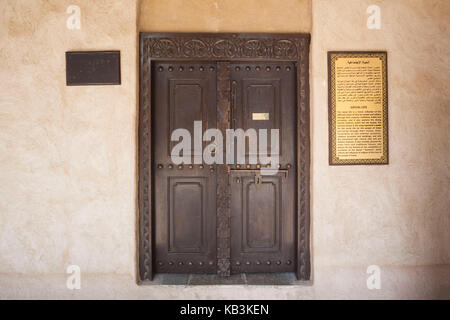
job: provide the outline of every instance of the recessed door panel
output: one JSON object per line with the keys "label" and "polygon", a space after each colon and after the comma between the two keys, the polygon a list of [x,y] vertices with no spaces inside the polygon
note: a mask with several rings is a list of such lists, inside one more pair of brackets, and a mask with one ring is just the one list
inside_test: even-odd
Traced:
{"label": "recessed door panel", "polygon": [[169,177],[169,253],[204,253],[206,250],[205,243],[206,219],[207,199],[206,178],[176,177]]}
{"label": "recessed door panel", "polygon": [[[270,137],[270,129],[281,129],[280,100],[280,91],[279,89],[280,79],[253,79],[245,78],[241,81],[242,99],[241,127],[245,130],[250,128],[255,130],[264,129],[268,130],[269,137]],[[269,151],[271,147],[271,140],[269,139],[268,140],[267,144]],[[247,155],[249,155],[252,150],[248,149]],[[240,114],[239,109],[236,114]]]}
{"label": "recessed door panel", "polygon": [[280,239],[281,224],[280,217],[281,196],[280,177],[267,177],[260,183],[256,185],[254,177],[242,177],[242,250],[245,252],[276,252],[281,249]]}
{"label": "recessed door panel", "polygon": [[[279,128],[279,94],[278,86],[279,80],[253,80],[245,79],[243,82],[244,89],[243,94],[244,105],[243,105],[245,120],[245,128],[266,129]],[[264,113],[264,117],[256,116]]]}
{"label": "recessed door panel", "polygon": [[[169,122],[167,138],[170,140],[172,132],[177,129],[187,129],[190,133],[192,138],[194,136],[194,121],[201,121],[203,129],[208,129],[208,91],[211,90],[210,86],[209,79],[175,79],[171,78],[169,81]],[[178,142],[174,141],[169,141],[168,155],[173,148]],[[190,154],[194,156],[200,156],[202,153],[195,153],[191,143]]]}

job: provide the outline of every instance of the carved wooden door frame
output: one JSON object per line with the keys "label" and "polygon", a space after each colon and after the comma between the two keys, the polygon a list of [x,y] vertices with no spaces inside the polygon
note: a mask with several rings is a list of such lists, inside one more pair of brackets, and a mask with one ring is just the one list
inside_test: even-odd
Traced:
{"label": "carved wooden door frame", "polygon": [[153,267],[152,212],[151,125],[152,118],[151,109],[151,68],[153,60],[193,61],[197,60],[210,61],[291,61],[296,62],[297,70],[297,130],[296,134],[297,144],[297,211],[296,245],[297,249],[296,266],[297,279],[309,281],[311,272],[310,257],[310,129],[309,84],[309,56],[310,34],[277,34],[205,33],[140,33],[140,88],[139,93],[138,166],[139,170],[138,193],[139,214],[138,261],[138,275],[139,281],[152,280],[154,272]]}

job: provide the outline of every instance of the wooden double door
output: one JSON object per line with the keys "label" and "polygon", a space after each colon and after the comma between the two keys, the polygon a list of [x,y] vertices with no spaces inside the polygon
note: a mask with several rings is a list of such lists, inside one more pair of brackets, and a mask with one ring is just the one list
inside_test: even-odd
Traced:
{"label": "wooden double door", "polygon": [[[296,267],[296,167],[296,65],[292,62],[246,62],[208,61],[182,62],[171,61],[152,63],[152,143],[153,237],[153,262],[155,273],[218,273],[224,276],[234,273],[253,272],[294,272]],[[270,152],[270,129],[279,129],[279,162],[277,174],[261,175],[260,169],[268,165],[260,162],[249,164],[250,149],[246,140],[245,163],[209,164],[202,161],[203,149],[210,142],[202,142],[201,153],[194,145],[194,121],[201,121],[202,133],[209,129],[268,129],[268,147]],[[191,146],[191,163],[176,164],[171,157],[171,151],[178,141],[171,141],[172,131],[180,128],[188,130],[192,137]],[[209,150],[208,152],[226,152],[225,131],[222,150]]]}

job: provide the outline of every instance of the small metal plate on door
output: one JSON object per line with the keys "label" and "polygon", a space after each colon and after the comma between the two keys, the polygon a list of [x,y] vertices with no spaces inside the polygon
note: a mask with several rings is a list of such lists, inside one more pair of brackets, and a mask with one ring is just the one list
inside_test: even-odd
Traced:
{"label": "small metal plate on door", "polygon": [[252,113],[252,120],[269,120],[269,113]]}
{"label": "small metal plate on door", "polygon": [[121,84],[120,67],[120,51],[87,51],[85,52],[66,52],[66,86],[92,85],[117,85]]}

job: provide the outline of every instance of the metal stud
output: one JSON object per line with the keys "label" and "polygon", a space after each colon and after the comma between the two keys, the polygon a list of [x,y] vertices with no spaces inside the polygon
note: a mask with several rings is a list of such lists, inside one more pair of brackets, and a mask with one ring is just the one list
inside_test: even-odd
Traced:
{"label": "metal stud", "polygon": [[189,69],[189,71],[192,71],[190,72],[194,71],[194,67],[191,66]]}
{"label": "metal stud", "polygon": [[181,66],[179,68],[180,73],[181,72],[185,69]]}
{"label": "metal stud", "polygon": [[202,72],[204,71],[204,67],[202,66],[198,69]]}
{"label": "metal stud", "polygon": [[247,169],[250,169],[251,167],[250,163],[249,165],[248,163],[246,166]]}
{"label": "metal stud", "polygon": [[260,71],[261,68],[258,66],[254,69],[256,69],[256,71]]}
{"label": "metal stud", "polygon": [[165,69],[164,68],[160,66],[158,69],[159,72],[161,72]]}
{"label": "metal stud", "polygon": [[239,266],[241,265],[240,261],[236,261],[236,265]]}
{"label": "metal stud", "polygon": [[173,67],[169,67],[168,70],[170,72],[174,71],[173,70]]}
{"label": "metal stud", "polygon": [[276,68],[276,72],[277,70],[279,72],[281,69],[280,65],[279,67],[278,65]]}
{"label": "metal stud", "polygon": [[267,72],[270,72],[271,71],[271,67],[269,66],[267,66],[266,69]]}
{"label": "metal stud", "polygon": [[157,263],[161,266],[163,265],[163,262],[162,263],[161,261]]}
{"label": "metal stud", "polygon": [[286,263],[288,265],[290,265],[292,262],[289,260],[287,260]]}
{"label": "metal stud", "polygon": [[171,261],[169,261],[168,264],[172,266],[174,263]]}
{"label": "metal stud", "polygon": [[271,263],[271,261],[269,260],[265,263],[268,265],[272,264]]}
{"label": "metal stud", "polygon": [[257,260],[259,261],[256,261],[257,266],[258,265],[261,265],[261,261]]}
{"label": "metal stud", "polygon": [[178,165],[178,169],[180,170],[183,169],[183,165]]}
{"label": "metal stud", "polygon": [[173,169],[173,165],[171,164],[169,164],[168,167],[169,169]]}
{"label": "metal stud", "polygon": [[246,71],[250,71],[252,69],[248,66],[244,69],[246,69]]}
{"label": "metal stud", "polygon": [[276,263],[278,265],[282,264],[280,263],[282,262],[278,260]]}
{"label": "metal stud", "polygon": [[204,263],[201,261],[199,263],[200,266],[203,266]]}
{"label": "metal stud", "polygon": [[188,265],[192,266],[194,264],[190,261],[189,260]]}
{"label": "metal stud", "polygon": [[237,168],[239,169],[241,166],[240,164],[237,164],[236,167]]}
{"label": "metal stud", "polygon": [[248,261],[247,260],[246,265],[251,265],[251,263],[252,262]]}
{"label": "metal stud", "polygon": [[261,168],[261,166],[262,165],[258,164],[257,163],[256,168],[260,169],[258,168]]}
{"label": "metal stud", "polygon": [[210,169],[214,169],[214,165],[210,165],[209,167]]}
{"label": "metal stud", "polygon": [[158,164],[157,166],[159,169],[163,168],[163,165],[162,164]]}
{"label": "metal stud", "polygon": [[277,168],[281,168],[281,164],[279,164],[278,163]]}
{"label": "metal stud", "polygon": [[287,167],[288,169],[291,168],[291,164],[287,164]]}
{"label": "metal stud", "polygon": [[271,166],[272,165],[268,164],[267,163],[266,168],[270,168]]}
{"label": "metal stud", "polygon": [[193,169],[193,165],[189,165],[189,167],[188,165],[189,169]]}
{"label": "metal stud", "polygon": [[183,264],[184,263],[180,261],[179,263],[178,261],[178,265],[182,266]]}
{"label": "metal stud", "polygon": [[204,168],[204,165],[200,164],[202,165],[199,165],[199,168],[202,169]]}
{"label": "metal stud", "polygon": [[240,71],[240,67],[238,66],[236,67],[235,68],[236,71]]}
{"label": "metal stud", "polygon": [[288,66],[286,68],[287,73],[288,72],[292,69]]}
{"label": "metal stud", "polygon": [[214,265],[214,262],[213,261],[209,261],[209,265]]}
{"label": "metal stud", "polygon": [[215,69],[212,65],[210,68],[210,71],[214,71]]}

